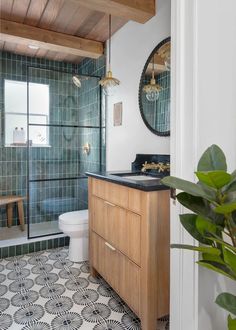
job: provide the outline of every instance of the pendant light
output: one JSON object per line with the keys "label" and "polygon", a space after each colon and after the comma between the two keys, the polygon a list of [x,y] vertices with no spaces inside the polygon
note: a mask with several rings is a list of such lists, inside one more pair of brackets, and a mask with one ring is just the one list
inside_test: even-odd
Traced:
{"label": "pendant light", "polygon": [[146,97],[148,101],[153,102],[158,100],[160,91],[163,88],[158,84],[156,84],[155,75],[154,61],[154,57],[153,55],[152,72],[152,77],[149,84],[148,84],[143,87],[143,91],[146,93]]}
{"label": "pendant light", "polygon": [[104,94],[108,96],[113,96],[116,90],[116,89],[120,83],[120,81],[112,76],[111,65],[111,15],[109,15],[109,30],[108,49],[108,70],[105,77],[99,81],[99,83],[103,88]]}

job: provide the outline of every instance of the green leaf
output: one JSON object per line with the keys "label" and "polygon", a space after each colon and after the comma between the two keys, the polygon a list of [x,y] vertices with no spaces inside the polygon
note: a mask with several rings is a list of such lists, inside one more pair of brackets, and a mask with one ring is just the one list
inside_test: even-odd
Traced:
{"label": "green leaf", "polygon": [[235,202],[226,203],[216,207],[214,210],[216,213],[225,214],[230,213],[236,210],[236,202],[234,201]]}
{"label": "green leaf", "polygon": [[227,247],[229,249],[234,252],[236,252],[236,247],[234,247],[221,239],[216,236],[212,237],[208,237],[208,240],[212,240],[210,241],[215,242],[222,245],[223,246]]}
{"label": "green leaf", "polygon": [[236,330],[236,319],[233,319],[229,314],[228,319],[228,330]]}
{"label": "green leaf", "polygon": [[234,170],[231,174],[232,177],[235,178],[236,178],[236,170]]}
{"label": "green leaf", "polygon": [[235,211],[233,212],[232,213],[232,220],[236,228],[236,211]]}
{"label": "green leaf", "polygon": [[231,181],[231,176],[230,174],[225,172],[226,171],[210,171],[206,172],[198,171],[199,172],[195,172],[195,173],[200,181],[211,187],[218,189],[220,189]]}
{"label": "green leaf", "polygon": [[165,185],[170,187],[181,190],[191,195],[196,196],[202,197],[210,201],[215,201],[216,197],[216,194],[213,190],[211,193],[207,193],[198,185],[186,180],[180,179],[176,177],[170,176],[168,176],[164,178],[160,181]]}
{"label": "green leaf", "polygon": [[236,179],[234,180],[227,185],[224,190],[224,192],[230,193],[231,192],[235,192],[236,190]]}
{"label": "green leaf", "polygon": [[196,220],[196,227],[198,231],[199,231],[202,236],[205,236],[210,233],[216,233],[217,231],[217,226],[211,222],[200,216],[198,216]]}
{"label": "green leaf", "polygon": [[197,263],[203,267],[207,268],[225,276],[228,277],[233,280],[236,280],[236,275],[227,265],[217,262],[213,261],[201,260],[197,262]]}
{"label": "green leaf", "polygon": [[221,307],[228,311],[229,312],[235,315],[236,315],[236,296],[233,295],[229,293],[222,293],[218,295],[215,302]]}
{"label": "green leaf", "polygon": [[216,224],[222,226],[223,228],[224,224],[224,218],[223,216],[212,211],[212,209],[210,205],[210,202],[200,197],[193,196],[187,193],[183,192],[180,192],[176,197],[180,204],[192,211],[207,218]]}
{"label": "green leaf", "polygon": [[236,253],[235,253],[224,247],[223,251],[224,257],[224,259],[226,263],[234,272],[236,275]]}
{"label": "green leaf", "polygon": [[219,256],[221,253],[221,251],[216,248],[212,247],[206,247],[200,246],[200,247],[188,245],[178,244],[171,244],[171,248],[177,248],[190,250],[208,254],[211,255]]}
{"label": "green leaf", "polygon": [[203,253],[202,256],[203,260],[206,261],[214,261],[218,263],[225,264],[224,260],[219,256],[211,254]]}
{"label": "green leaf", "polygon": [[206,238],[199,232],[197,228],[196,223],[198,216],[195,214],[182,214],[181,216],[180,214],[180,219],[181,223],[185,229],[189,232],[190,235],[201,243],[207,245],[212,245],[212,242]]}
{"label": "green leaf", "polygon": [[199,171],[209,171],[220,170],[227,171],[227,167],[225,155],[224,154],[220,147],[216,145],[212,145],[204,152],[199,161],[197,169]]}

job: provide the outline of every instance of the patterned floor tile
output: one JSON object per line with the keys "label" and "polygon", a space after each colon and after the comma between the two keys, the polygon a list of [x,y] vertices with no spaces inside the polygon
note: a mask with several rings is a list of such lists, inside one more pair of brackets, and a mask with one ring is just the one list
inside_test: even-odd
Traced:
{"label": "patterned floor tile", "polygon": [[[88,330],[141,330],[140,322],[137,317],[122,300],[102,278],[93,278],[89,273],[89,266],[87,262],[81,263],[73,263],[68,258],[68,251],[65,247],[59,249],[40,252],[27,255],[9,258],[0,260],[0,330],[73,330],[77,329]],[[158,322],[157,330],[169,330],[168,319],[164,318]]]}

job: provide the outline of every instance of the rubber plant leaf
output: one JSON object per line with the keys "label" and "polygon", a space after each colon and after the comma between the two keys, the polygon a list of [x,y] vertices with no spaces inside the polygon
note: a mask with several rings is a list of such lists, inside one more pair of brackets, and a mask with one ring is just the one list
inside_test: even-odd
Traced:
{"label": "rubber plant leaf", "polygon": [[217,226],[208,220],[201,216],[198,216],[196,220],[196,227],[198,231],[199,231],[201,235],[206,236],[210,233],[212,233],[216,234],[217,230]]}
{"label": "rubber plant leaf", "polygon": [[209,172],[203,171],[199,171],[194,173],[196,174],[196,175],[200,181],[204,183],[208,186],[218,189],[219,189],[230,183],[230,182],[232,178],[230,174],[225,172],[226,171],[207,171]]}
{"label": "rubber plant leaf", "polygon": [[199,161],[197,169],[199,171],[211,171],[218,170],[227,171],[227,167],[226,160],[224,153],[219,146],[213,144],[204,152]]}
{"label": "rubber plant leaf", "polygon": [[225,214],[230,213],[236,210],[236,201],[232,201],[234,202],[226,203],[216,207],[214,210],[216,213]]}
{"label": "rubber plant leaf", "polygon": [[226,193],[226,192],[228,193],[232,192],[236,192],[236,179],[235,179],[227,185],[224,189],[223,192]]}
{"label": "rubber plant leaf", "polygon": [[180,219],[181,223],[185,229],[189,232],[190,235],[201,243],[207,245],[212,245],[212,241],[209,240],[205,237],[198,231],[196,223],[197,221],[198,215],[194,214],[182,214],[181,216],[180,214]]}
{"label": "rubber plant leaf", "polygon": [[208,254],[216,256],[220,256],[221,252],[219,249],[212,247],[205,247],[201,246],[199,247],[190,245],[176,244],[172,244],[171,247],[174,248],[178,248],[190,250]]}
{"label": "rubber plant leaf", "polygon": [[235,253],[224,247],[223,250],[224,259],[226,263],[234,272],[236,275],[236,253]]}
{"label": "rubber plant leaf", "polygon": [[210,205],[210,202],[206,200],[201,197],[193,196],[187,193],[183,192],[180,192],[176,197],[180,204],[192,211],[205,217],[214,223],[218,225],[223,227],[224,225],[224,217],[220,214],[216,214],[212,209]]}
{"label": "rubber plant leaf", "polygon": [[207,268],[227,277],[228,277],[233,280],[236,280],[236,275],[227,265],[223,264],[213,261],[200,260],[200,261],[196,262],[203,267]]}
{"label": "rubber plant leaf", "polygon": [[211,193],[208,193],[203,190],[200,186],[189,181],[185,180],[176,177],[170,176],[164,177],[161,181],[163,184],[172,188],[178,189],[188,193],[191,195],[195,196],[202,197],[210,201],[215,201],[216,197],[216,192],[212,190]]}
{"label": "rubber plant leaf", "polygon": [[230,314],[228,317],[228,330],[236,330],[236,319],[233,319]]}
{"label": "rubber plant leaf", "polygon": [[235,315],[236,315],[236,296],[230,293],[227,293],[225,292],[218,295],[215,302],[221,307],[228,311],[229,312]]}

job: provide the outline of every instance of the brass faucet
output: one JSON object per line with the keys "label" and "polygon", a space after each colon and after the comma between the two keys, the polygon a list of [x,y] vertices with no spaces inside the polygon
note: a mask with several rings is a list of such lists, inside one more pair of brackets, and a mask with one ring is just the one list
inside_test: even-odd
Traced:
{"label": "brass faucet", "polygon": [[168,163],[164,164],[163,162],[156,163],[152,162],[153,163],[147,163],[147,160],[142,166],[141,172],[146,172],[146,170],[150,169],[154,170],[158,170],[159,174],[161,172],[167,171],[170,171],[170,164]]}

